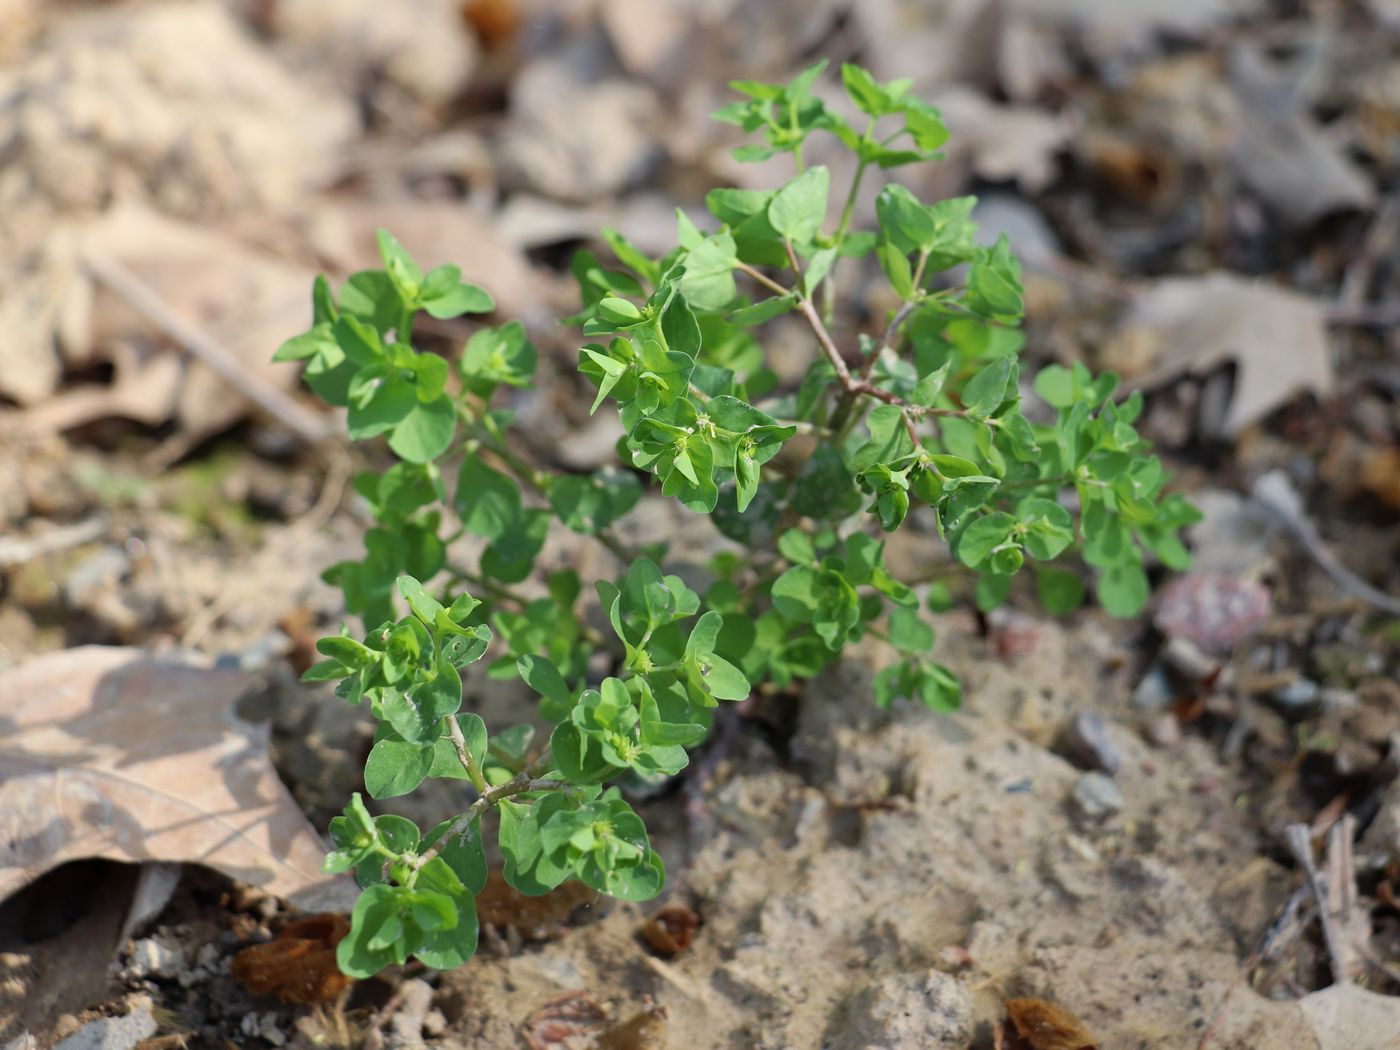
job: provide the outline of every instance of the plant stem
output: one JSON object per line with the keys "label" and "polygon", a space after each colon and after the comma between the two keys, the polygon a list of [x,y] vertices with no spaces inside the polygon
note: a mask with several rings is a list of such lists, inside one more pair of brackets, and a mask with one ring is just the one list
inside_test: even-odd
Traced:
{"label": "plant stem", "polygon": [[566,789],[570,785],[561,781],[535,778],[550,764],[546,759],[541,759],[510,781],[484,790],[476,801],[450,825],[446,832],[431,846],[411,862],[412,870],[417,871],[439,855],[453,839],[460,838],[485,811],[504,798],[533,791]]}
{"label": "plant stem", "polygon": [[480,767],[469,749],[456,716],[449,716],[446,720],[448,725],[449,735],[457,756],[474,788],[479,792],[485,793],[488,787]]}

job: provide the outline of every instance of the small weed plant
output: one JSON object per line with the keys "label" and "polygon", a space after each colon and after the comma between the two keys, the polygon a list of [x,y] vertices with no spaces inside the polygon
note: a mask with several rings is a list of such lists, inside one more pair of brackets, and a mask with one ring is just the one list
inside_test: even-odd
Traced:
{"label": "small weed plant", "polygon": [[[591,409],[620,413],[619,465],[590,474],[551,473],[526,460],[513,437],[509,393],[532,386],[537,354],[519,321],[476,330],[454,362],[413,347],[415,315],[444,319],[493,311],[493,299],[447,263],[424,273],[389,233],[379,234],[384,269],[353,274],[335,295],[324,277],[313,286],[314,325],[279,348],[277,359],[305,361],[304,381],[329,404],[346,408],[351,440],[385,439],[397,462],[353,481],[374,516],[362,558],[326,572],[369,633],[323,638],[309,681],[337,681],[336,693],[352,704],[367,702],[378,723],[363,779],[377,800],[412,793],[427,777],[465,781],[470,805],[427,832],[399,815],[372,816],[358,794],[332,823],[328,872],[353,871],[362,889],[338,963],[361,978],[413,957],[434,968],[458,967],[476,951],[475,897],[487,880],[482,828],[494,810],[507,882],[537,896],[572,878],[619,899],[648,900],[663,888],[664,869],[641,820],[611,781],[673,777],[708,732],[715,706],[814,675],[865,634],[884,639],[896,656],[873,681],[878,705],[907,697],[944,712],[960,703],[958,679],[929,656],[935,633],[927,615],[948,607],[946,587],[912,587],[886,569],[882,536],[914,521],[974,575],[977,606],[996,607],[1028,566],[1041,604],[1055,614],[1081,605],[1087,576],[1108,612],[1128,617],[1147,600],[1146,554],[1178,570],[1188,559],[1176,532],[1196,516],[1180,496],[1163,494],[1163,469],[1134,428],[1141,397],[1111,401],[1116,377],[1052,365],[1034,377],[1033,389],[1054,411],[1053,422],[1034,423],[1021,412],[1020,268],[1007,242],[978,245],[968,196],[926,204],[894,182],[877,194],[877,230],[853,229],[858,190],[871,173],[935,158],[948,135],[936,109],[910,94],[907,80],[881,84],[855,65],[842,68],[843,85],[866,125],[860,131],[811,93],[821,64],[785,84],[734,82],[741,98],[715,115],[760,139],[735,151],[741,161],[791,154],[797,174],[777,190],[716,189],[706,197],[712,230],[679,215],[678,246],[659,261],[607,230],[614,264],[580,251],[572,265],[581,292],[579,372],[596,391]],[[630,550],[613,529],[652,486],[734,541],[708,561],[703,594],[669,572],[665,547]],[[494,730],[463,706],[462,667],[485,658],[487,675],[522,678],[537,695],[547,740],[524,724]],[[534,566],[554,522],[606,546],[625,567],[617,579],[583,580],[571,569],[537,574]],[[812,358],[800,382],[784,388],[766,362],[763,325],[791,312],[810,330]],[[842,298],[840,276],[873,272],[872,255],[892,290],[891,307],[844,347],[833,333],[860,331],[859,304]],[[830,134],[855,155],[854,177],[837,202],[826,167],[805,164],[807,143]],[[466,533],[486,544],[475,566],[452,563],[449,545]]]}

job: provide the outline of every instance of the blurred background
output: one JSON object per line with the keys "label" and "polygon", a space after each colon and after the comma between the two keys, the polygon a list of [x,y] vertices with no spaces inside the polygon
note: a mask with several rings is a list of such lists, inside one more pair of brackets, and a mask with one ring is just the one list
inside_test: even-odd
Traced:
{"label": "blurred background", "polygon": [[[1048,647],[1070,662],[1022,666],[1017,682],[1064,684],[1090,662],[1121,689],[1106,691],[1155,756],[1203,740],[1191,794],[1156,788],[1189,830],[1200,797],[1249,798],[1249,830],[1216,830],[1254,850],[1244,897],[1215,902],[1240,918],[1238,949],[1246,953],[1289,894],[1281,829],[1287,820],[1331,822],[1365,800],[1374,818],[1400,748],[1400,509],[1400,0],[0,0],[0,671],[33,654],[91,642],[195,648],[248,671],[308,663],[315,638],[340,619],[338,596],[317,574],[361,550],[364,522],[346,485],[353,467],[340,422],[297,391],[296,366],[269,363],[278,343],[307,325],[311,278],[377,265],[374,230],[388,227],[425,266],[452,261],[496,296],[499,320],[521,318],[542,353],[538,388],[515,395],[530,458],[574,471],[612,462],[619,424],[606,411],[593,418],[575,365],[578,335],[557,323],[576,306],[567,260],[610,226],[658,256],[674,245],[677,206],[705,225],[703,194],[714,186],[774,187],[788,176],[784,164],[737,164],[734,128],[709,121],[733,77],[781,81],[821,58],[831,61],[817,91],[843,113],[838,64],[857,60],[883,79],[906,77],[942,111],[952,136],[943,161],[896,172],[925,200],[974,192],[984,239],[1006,231],[1026,270],[1026,368],[1080,361],[1148,394],[1141,428],[1207,518],[1192,534],[1197,572],[1137,624],[1076,623],[1071,643],[1023,610],[954,623],[973,664],[969,700],[1034,737],[1027,706],[977,676]],[[350,789],[338,747],[300,749],[318,714],[286,696],[275,717],[274,759],[318,824]],[[1248,652],[1250,688],[1214,692],[1219,661],[1264,608],[1277,629]],[[788,317],[768,330],[777,371],[794,382],[812,355],[809,334]],[[877,330],[887,306],[875,268],[850,290],[853,323]],[[1372,847],[1400,866],[1399,797],[1393,788]],[[456,322],[421,328],[430,345],[450,353],[472,329]],[[807,159],[831,164],[839,186],[849,163],[818,134]],[[1213,972],[1210,1007],[1234,977],[1233,947]],[[1099,1003],[1104,1025],[1134,993],[1122,987]],[[869,225],[881,179],[867,178],[858,212]],[[1223,754],[1240,794],[1224,790],[1215,754]],[[1207,1007],[1178,1003],[1171,1017],[1198,1019]],[[1098,956],[1085,956],[1086,980],[1105,972]],[[1304,968],[1326,972],[1316,942]],[[1393,952],[1400,922],[1382,927]]]}

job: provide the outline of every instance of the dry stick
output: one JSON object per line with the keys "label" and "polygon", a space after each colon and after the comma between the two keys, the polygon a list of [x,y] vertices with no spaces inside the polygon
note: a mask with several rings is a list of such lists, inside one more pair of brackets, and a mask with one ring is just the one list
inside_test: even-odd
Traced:
{"label": "dry stick", "polygon": [[100,514],[75,523],[54,528],[33,537],[0,537],[0,568],[22,564],[43,556],[86,544],[95,541],[105,533],[108,523],[106,516]]}
{"label": "dry stick", "polygon": [[242,394],[266,412],[278,419],[305,441],[314,445],[324,440],[330,434],[327,422],[247,369],[203,329],[175,313],[151,286],[116,260],[101,254],[89,252],[84,255],[83,263],[92,276],[108,286],[121,298]]}
{"label": "dry stick", "polygon": [[[1329,879],[1318,870],[1312,856],[1310,833],[1307,825],[1296,823],[1286,826],[1286,840],[1295,858],[1303,869],[1309,886],[1318,903],[1319,916],[1328,950],[1334,979],[1337,983],[1348,983],[1359,972],[1364,961],[1358,946],[1352,940],[1351,917],[1347,910],[1354,910],[1355,900],[1354,872],[1349,867],[1350,839],[1354,829],[1354,820],[1349,813],[1336,824],[1329,836]],[[1329,883],[1350,879],[1352,885],[1333,887]]]}
{"label": "dry stick", "polygon": [[1307,518],[1298,496],[1281,471],[1272,471],[1258,478],[1250,492],[1254,501],[1272,514],[1298,541],[1307,553],[1344,591],[1392,615],[1400,616],[1400,601],[1374,587],[1345,567],[1323,543],[1315,528]]}

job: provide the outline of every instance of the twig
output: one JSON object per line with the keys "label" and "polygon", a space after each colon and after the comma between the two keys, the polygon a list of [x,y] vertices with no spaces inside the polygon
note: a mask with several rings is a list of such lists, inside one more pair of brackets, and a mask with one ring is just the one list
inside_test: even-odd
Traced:
{"label": "twig", "polygon": [[53,528],[32,537],[0,537],[0,568],[23,564],[46,555],[73,548],[96,540],[104,534],[108,524],[105,516],[97,515],[78,522]]}
{"label": "twig", "polygon": [[1345,567],[1324,545],[1315,528],[1306,516],[1298,496],[1284,475],[1278,471],[1271,471],[1258,479],[1253,485],[1251,494],[1254,501],[1272,514],[1303,547],[1307,554],[1346,592],[1392,615],[1400,616],[1400,601],[1372,586]]}
{"label": "twig", "polygon": [[1290,850],[1304,871],[1308,885],[1318,903],[1319,915],[1335,981],[1344,984],[1362,972],[1364,960],[1360,946],[1355,940],[1356,888],[1351,856],[1350,840],[1354,831],[1354,818],[1348,813],[1333,827],[1328,840],[1328,873],[1324,876],[1313,861],[1310,833],[1307,825],[1299,823],[1287,825],[1286,838]]}
{"label": "twig", "polygon": [[326,420],[305,408],[290,396],[272,386],[248,369],[202,328],[175,313],[152,287],[113,258],[89,251],[83,258],[84,266],[95,279],[105,284],[123,300],[261,409],[279,420],[306,442],[317,445],[330,435],[330,427]]}

